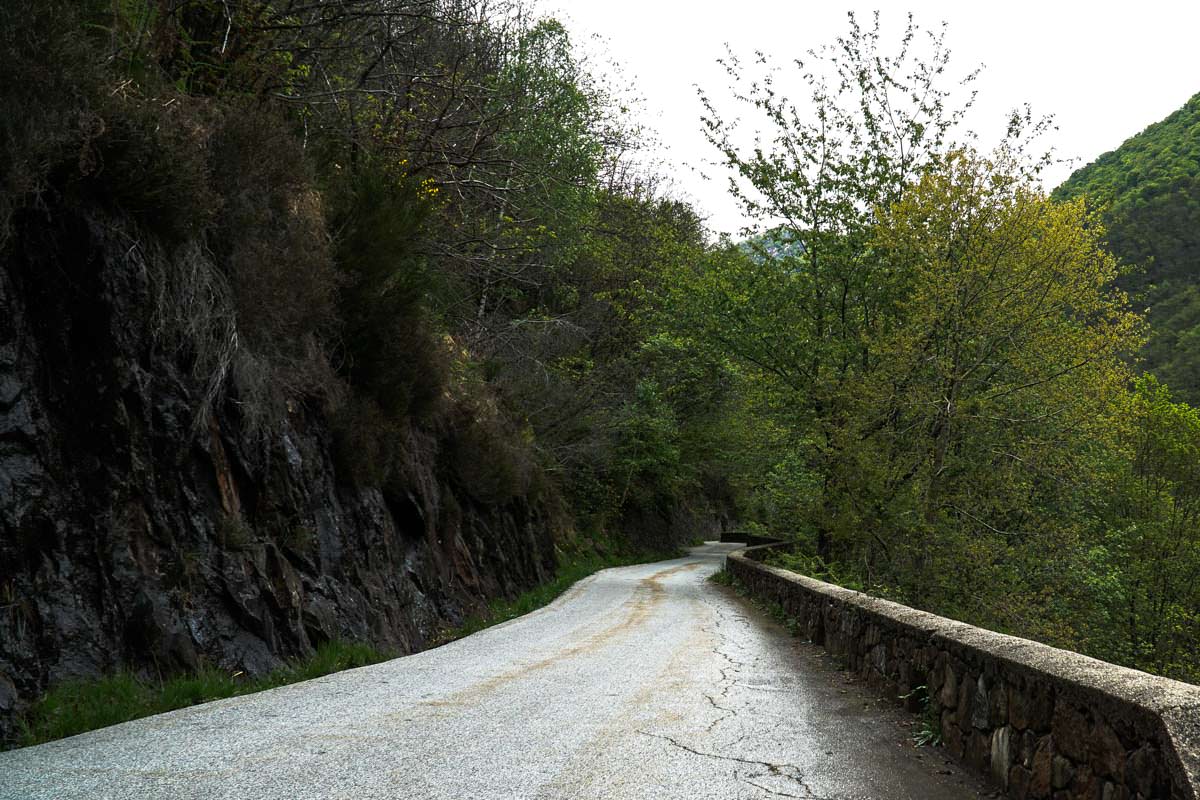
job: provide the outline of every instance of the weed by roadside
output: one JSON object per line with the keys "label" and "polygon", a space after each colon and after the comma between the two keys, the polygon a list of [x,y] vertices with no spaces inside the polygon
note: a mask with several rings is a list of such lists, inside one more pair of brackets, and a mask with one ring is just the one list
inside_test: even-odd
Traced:
{"label": "weed by roadside", "polygon": [[710,582],[729,587],[733,587],[735,583],[732,573],[725,569],[721,569],[711,574],[708,578]]}
{"label": "weed by roadside", "polygon": [[[135,719],[224,698],[244,695],[386,660],[391,656],[364,644],[338,641],[323,643],[310,658],[296,662],[257,679],[207,666],[194,673],[159,681],[147,680],[125,671],[98,679],[63,682],[50,690],[28,710],[22,722],[23,732],[17,742],[18,746],[36,745]],[[444,631],[434,645],[443,644],[525,614],[550,603],[578,581],[602,569],[668,559],[678,554],[601,555],[593,553],[577,557],[561,565],[554,579],[513,599],[492,601],[485,613],[471,617],[458,627]]]}
{"label": "weed by roadside", "polygon": [[93,680],[68,681],[54,687],[31,707],[22,721],[23,732],[18,741],[19,747],[39,744],[115,724],[219,699],[243,695],[323,676],[335,672],[387,660],[391,656],[360,643],[335,641],[322,644],[310,658],[296,662],[256,679],[206,666],[195,673],[160,681],[148,680],[123,672]]}
{"label": "weed by roadside", "polygon": [[[918,718],[912,729],[911,739],[917,747],[937,747],[942,745],[942,736],[940,720],[932,703],[926,686],[918,686],[909,693],[896,698],[902,702],[914,700],[919,708],[917,712]],[[722,569],[708,577],[711,582],[730,587],[757,608],[787,628],[793,636],[798,636],[802,629],[799,619],[787,614],[780,604],[761,600],[753,596],[744,584],[737,580],[728,570]],[[840,669],[847,669],[844,657],[836,657],[841,664]]]}
{"label": "weed by roadside", "polygon": [[919,747],[927,746],[936,747],[942,745],[941,721],[932,703],[926,686],[920,685],[907,694],[899,696],[900,700],[905,701],[914,700],[919,707],[919,718],[912,730],[912,742]]}

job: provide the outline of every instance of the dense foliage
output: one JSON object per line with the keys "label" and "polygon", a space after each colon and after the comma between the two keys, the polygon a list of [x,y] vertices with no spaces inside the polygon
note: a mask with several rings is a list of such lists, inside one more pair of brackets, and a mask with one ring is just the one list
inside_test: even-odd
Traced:
{"label": "dense foliage", "polygon": [[1012,114],[1001,145],[981,154],[960,125],[943,37],[909,26],[893,52],[887,52],[878,21],[866,28],[852,18],[849,32],[830,46],[794,63],[794,77],[810,91],[802,103],[783,95],[779,70],[761,55],[751,67],[726,59],[739,120],[757,120],[765,129],[748,149],[742,125],[707,94],[705,129],[732,172],[731,185],[751,215],[773,223],[768,233],[723,248],[677,275],[667,302],[675,330],[697,356],[723,368],[737,388],[726,457],[748,520],[796,540],[797,551],[783,561],[800,569],[969,621],[1191,680],[1200,675],[1197,658],[1200,551],[1190,493],[1194,413],[1151,379],[1136,381],[1128,363],[1144,339],[1144,325],[1119,286],[1120,264],[1106,248],[1103,220],[1082,201],[1051,201],[1036,180],[1048,160],[1029,147],[1047,123],[1022,110]]}
{"label": "dense foliage", "polygon": [[1145,369],[1157,375],[1185,400],[1200,403],[1200,294],[1195,273],[1200,261],[1200,93],[1175,112],[1073,174],[1053,195],[1060,199],[1083,197],[1102,209],[1111,250],[1132,269],[1120,283],[1135,296],[1137,306],[1147,308],[1152,334],[1143,353]]}

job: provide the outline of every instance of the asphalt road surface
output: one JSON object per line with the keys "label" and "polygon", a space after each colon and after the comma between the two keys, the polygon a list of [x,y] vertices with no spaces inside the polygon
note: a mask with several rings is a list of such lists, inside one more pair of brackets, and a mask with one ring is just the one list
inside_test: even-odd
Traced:
{"label": "asphalt road surface", "polygon": [[0,755],[0,799],[129,800],[140,798],[235,800],[373,799],[706,798],[721,800],[780,797],[888,800],[946,800],[978,797],[990,790],[945,761],[940,751],[911,745],[911,719],[841,672],[820,649],[799,642],[728,590],[707,580],[731,546],[710,544],[676,560],[604,571],[578,584],[547,608],[430,651],[245,697],[219,701]]}

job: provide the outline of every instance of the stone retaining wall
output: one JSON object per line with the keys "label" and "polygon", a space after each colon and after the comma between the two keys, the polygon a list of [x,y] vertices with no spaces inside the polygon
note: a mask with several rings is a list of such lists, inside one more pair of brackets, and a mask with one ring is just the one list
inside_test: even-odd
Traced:
{"label": "stone retaining wall", "polygon": [[923,695],[940,726],[945,748],[958,759],[991,776],[1011,798],[1059,800],[1200,800],[1200,687],[1162,678],[1019,638],[988,631],[762,564],[759,560],[774,544],[740,550],[728,556],[727,568],[758,599],[779,604],[800,626],[801,634],[845,659],[848,667],[886,695],[897,698],[907,695],[911,710],[921,711]]}

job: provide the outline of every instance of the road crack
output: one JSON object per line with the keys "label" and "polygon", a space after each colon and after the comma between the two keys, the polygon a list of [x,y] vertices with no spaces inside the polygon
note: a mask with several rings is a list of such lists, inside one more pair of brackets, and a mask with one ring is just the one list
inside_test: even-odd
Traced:
{"label": "road crack", "polygon": [[[708,752],[694,748],[668,735],[639,730],[640,734],[665,741],[677,748],[696,756],[703,758],[718,760],[764,769],[765,772],[744,776],[738,771],[734,769],[734,777],[738,780],[773,795],[785,797],[799,798],[803,800],[836,800],[815,794],[805,782],[803,771],[794,764],[780,764],[754,759]],[[792,794],[772,789],[755,782],[754,779],[768,776],[785,779],[796,784],[804,794]]]}
{"label": "road crack", "polygon": [[[730,619],[720,604],[705,601],[704,605],[708,606],[715,619],[713,623],[702,627],[703,631],[719,640],[711,651],[724,661],[726,665],[719,668],[720,678],[718,683],[719,691],[716,695],[707,691],[703,692],[710,705],[722,714],[706,726],[705,732],[710,733],[720,724],[738,715],[738,709],[724,704],[728,698],[730,690],[739,683],[738,676],[748,665],[728,650],[732,649],[741,649],[737,643],[731,640],[723,628],[728,625]],[[745,618],[737,617],[740,621]]]}

